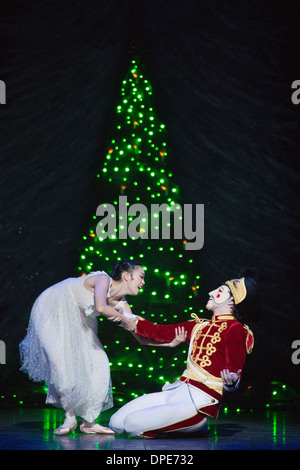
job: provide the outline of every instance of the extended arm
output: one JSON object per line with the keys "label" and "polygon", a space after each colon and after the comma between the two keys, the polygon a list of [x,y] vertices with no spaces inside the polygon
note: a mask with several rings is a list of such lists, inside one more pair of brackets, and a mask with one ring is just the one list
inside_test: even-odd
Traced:
{"label": "extended arm", "polygon": [[[182,327],[175,328],[175,332],[172,340],[164,342],[156,341],[142,336],[136,333],[136,325],[139,317],[133,315],[130,306],[126,303],[124,309],[117,309],[119,312],[122,319],[112,318],[111,321],[122,321],[122,326],[126,329],[131,332],[138,342],[143,345],[152,346],[175,347],[186,340],[187,336],[187,331]],[[127,317],[123,315],[128,313],[132,315]]]}
{"label": "extended arm", "polygon": [[164,342],[164,343],[152,340],[149,339],[141,336],[135,333],[131,333],[137,340],[140,344],[149,346],[168,347],[175,347],[182,343],[186,341],[187,335],[187,331],[185,331],[183,327],[178,327],[180,328],[175,328],[175,335],[174,339],[170,342]]}
{"label": "extended arm", "polygon": [[125,329],[133,333],[137,333],[138,335],[148,339],[159,343],[168,344],[175,340],[177,333],[181,334],[186,331],[187,334],[185,335],[184,339],[188,342],[190,338],[191,332],[195,324],[193,321],[189,321],[176,324],[163,325],[155,324],[138,316],[137,318],[133,319],[124,319],[123,321]]}
{"label": "extended arm", "polygon": [[95,307],[98,312],[102,315],[108,318],[119,318],[120,316],[116,310],[115,310],[107,304],[107,294],[109,287],[109,277],[104,274],[99,274],[101,275],[96,275],[91,278],[92,286],[94,287]]}

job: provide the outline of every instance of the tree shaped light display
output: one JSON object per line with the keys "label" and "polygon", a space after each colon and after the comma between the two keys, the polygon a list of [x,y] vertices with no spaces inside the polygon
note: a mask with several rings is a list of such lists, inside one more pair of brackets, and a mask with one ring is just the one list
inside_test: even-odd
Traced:
{"label": "tree shaped light display", "polygon": [[[110,274],[113,263],[117,260],[134,259],[144,267],[146,275],[146,284],[137,297],[127,298],[133,312],[157,323],[175,323],[190,319],[190,314],[202,312],[197,297],[201,279],[192,258],[193,251],[187,250],[183,232],[175,239],[174,234],[175,221],[180,222],[183,216],[180,205],[178,188],[172,178],[168,156],[168,148],[165,125],[160,122],[154,110],[152,100],[152,89],[139,58],[134,58],[130,64],[130,70],[122,83],[120,101],[116,109],[116,122],[114,134],[108,146],[106,158],[98,175],[102,198],[98,203],[89,234],[83,237],[80,254],[79,273],[83,275],[98,270],[104,270]],[[116,405],[120,405],[141,394],[159,389],[167,381],[172,381],[181,375],[185,365],[187,346],[183,345],[174,349],[170,348],[141,346],[129,333],[107,320],[100,317],[99,336],[110,360]]]}

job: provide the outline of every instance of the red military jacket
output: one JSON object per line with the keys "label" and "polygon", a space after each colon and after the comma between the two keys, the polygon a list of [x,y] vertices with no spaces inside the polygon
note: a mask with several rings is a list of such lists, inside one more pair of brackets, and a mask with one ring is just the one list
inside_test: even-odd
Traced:
{"label": "red military jacket", "polygon": [[[246,354],[252,351],[254,342],[254,338],[250,329],[236,320],[232,314],[228,314],[214,315],[211,320],[204,319],[200,319],[194,314],[192,314],[193,320],[172,325],[156,325],[140,317],[137,322],[136,329],[137,334],[159,342],[171,342],[175,336],[175,328],[182,327],[187,331],[187,337],[186,342],[189,343],[189,349],[186,368],[179,380],[186,382],[208,393],[220,402],[223,390],[223,385],[221,377],[221,370],[226,369],[235,373],[240,369],[242,369],[245,361]],[[212,416],[216,414],[211,408],[211,412],[206,413]]]}

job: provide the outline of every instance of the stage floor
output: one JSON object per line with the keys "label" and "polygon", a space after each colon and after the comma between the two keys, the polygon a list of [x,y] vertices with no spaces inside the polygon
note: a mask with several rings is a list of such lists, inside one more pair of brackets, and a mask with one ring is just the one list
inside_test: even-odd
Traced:
{"label": "stage floor", "polygon": [[[210,420],[207,427],[208,431],[207,435],[194,435],[189,437],[177,436],[152,439],[134,438],[127,435],[87,435],[80,432],[79,427],[72,434],[65,436],[55,436],[52,431],[63,422],[63,410],[51,408],[1,408],[0,413],[0,450],[80,450],[125,451],[143,451],[172,453],[180,451],[219,450],[293,450],[300,449],[300,417],[298,413],[279,411],[242,412],[238,413],[229,412],[225,415],[221,415],[217,421]],[[107,425],[112,411],[103,412],[100,424]]]}

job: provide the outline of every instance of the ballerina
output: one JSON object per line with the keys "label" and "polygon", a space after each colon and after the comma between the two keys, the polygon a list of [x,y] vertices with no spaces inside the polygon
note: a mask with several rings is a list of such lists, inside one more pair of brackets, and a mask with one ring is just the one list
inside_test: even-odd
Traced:
{"label": "ballerina", "polygon": [[[145,283],[145,273],[143,267],[134,261],[126,260],[114,264],[111,276],[103,271],[98,271],[76,278],[68,278],[46,289],[36,300],[31,311],[27,335],[20,344],[21,368],[33,381],[40,382],[44,381],[48,386],[46,403],[65,409],[65,422],[53,431],[57,435],[65,435],[76,429],[77,425],[76,415],[82,418],[80,429],[83,433],[93,434],[97,433],[114,434],[113,430],[95,423],[101,411],[113,408],[113,401],[109,362],[106,354],[97,335],[98,324],[97,316],[102,315],[111,320],[119,321],[121,308],[124,317],[135,319],[125,297],[127,295],[137,295]],[[159,343],[133,334],[142,345],[175,347],[186,339],[186,332],[179,330],[175,332],[174,339],[167,343]]]}
{"label": "ballerina", "polygon": [[100,412],[113,407],[113,401],[109,361],[97,335],[98,323],[97,316],[101,315],[111,319],[118,314],[114,307],[121,307],[126,311],[125,295],[137,295],[145,282],[144,268],[134,261],[126,260],[114,264],[111,276],[103,271],[96,271],[84,276],[66,279],[46,289],[36,300],[32,309],[26,336],[20,344],[21,368],[34,382],[46,382],[48,387],[46,403],[65,409],[65,422],[53,431],[57,435],[66,435],[77,427],[76,415],[82,418],[81,431],[87,433],[113,433],[112,429],[96,424]]}

